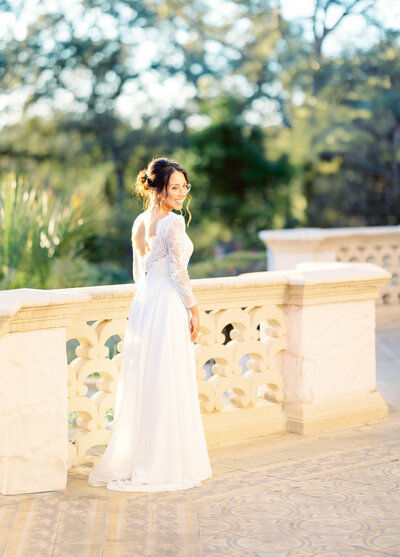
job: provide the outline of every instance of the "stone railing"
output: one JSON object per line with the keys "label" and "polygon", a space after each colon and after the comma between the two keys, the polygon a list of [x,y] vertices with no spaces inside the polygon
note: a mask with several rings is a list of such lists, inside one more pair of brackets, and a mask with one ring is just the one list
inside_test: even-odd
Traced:
{"label": "stone railing", "polygon": [[385,269],[391,273],[392,277],[381,291],[377,300],[377,317],[379,322],[394,321],[400,321],[400,226],[373,227],[333,228],[329,229],[311,228],[280,230],[263,230],[258,235],[267,247],[267,270],[286,270],[296,268],[297,264],[309,262],[349,262],[372,263]]}
{"label": "stone railing", "polygon": [[[233,277],[197,280],[192,281],[201,314],[201,331],[195,345],[199,399],[208,447],[284,431],[293,431],[304,434],[376,420],[387,416],[387,407],[376,390],[374,341],[375,327],[375,299],[391,274],[371,264],[331,263],[306,266],[295,271],[252,273]],[[134,284],[53,291],[18,290],[0,293],[0,418],[0,486],[3,494],[64,489],[68,466],[93,461],[97,449],[108,442],[126,322],[135,289]]]}
{"label": "stone railing", "polygon": [[[283,411],[282,351],[285,347],[285,319],[281,304],[286,279],[267,276],[256,280],[227,278],[202,281],[196,292],[201,310],[201,330],[195,345],[199,398],[209,445],[244,439],[250,430],[257,436],[286,429]],[[80,464],[93,458],[90,454],[91,448],[107,444],[110,435],[109,422],[112,415],[126,321],[133,292],[133,287],[119,289],[119,310],[110,319],[110,311],[116,300],[109,296],[108,287],[103,287],[95,291],[91,289],[85,290],[92,299],[80,309],[79,318],[67,330],[67,339],[71,348],[76,345],[68,370],[68,410],[72,423],[69,458],[72,465]],[[241,408],[236,421],[230,411]],[[93,300],[100,310],[94,312]],[[93,382],[93,372],[98,376]]]}

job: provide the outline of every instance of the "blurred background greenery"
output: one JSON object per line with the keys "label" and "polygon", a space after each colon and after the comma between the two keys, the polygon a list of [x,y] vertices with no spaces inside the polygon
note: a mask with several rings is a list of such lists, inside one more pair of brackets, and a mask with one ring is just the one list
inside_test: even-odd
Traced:
{"label": "blurred background greenery", "polygon": [[[131,193],[135,176],[155,155],[175,158],[188,169],[192,185],[191,222],[187,231],[196,246],[189,270],[192,278],[229,275],[265,269],[265,249],[257,234],[260,230],[283,227],[396,225],[400,223],[400,29],[390,5],[384,19],[380,2],[369,0],[307,0],[308,17],[286,17],[288,0],[191,0],[72,0],[67,3],[56,0],[0,0],[1,21],[0,42],[0,288],[58,288],[132,281],[130,232],[133,220],[144,207]],[[339,33],[354,26],[354,33]]]}

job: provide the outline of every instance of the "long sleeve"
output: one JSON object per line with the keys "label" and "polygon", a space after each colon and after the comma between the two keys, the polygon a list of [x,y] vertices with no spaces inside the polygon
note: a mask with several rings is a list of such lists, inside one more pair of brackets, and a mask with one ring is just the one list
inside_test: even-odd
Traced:
{"label": "long sleeve", "polygon": [[184,218],[174,220],[169,226],[165,236],[169,257],[169,267],[171,277],[182,299],[185,306],[189,308],[197,304],[196,298],[193,293],[187,268],[188,259],[187,254],[187,246],[184,241],[190,242],[190,240],[186,235]]}
{"label": "long sleeve", "polygon": [[137,259],[137,253],[136,255],[134,248],[133,250],[133,258],[132,273],[134,281],[136,286],[139,286],[140,281],[141,277],[140,274],[140,270]]}

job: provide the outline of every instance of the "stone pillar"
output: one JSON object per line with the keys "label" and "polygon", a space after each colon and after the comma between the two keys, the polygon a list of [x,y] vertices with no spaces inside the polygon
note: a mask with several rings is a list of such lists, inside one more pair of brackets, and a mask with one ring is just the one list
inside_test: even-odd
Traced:
{"label": "stone pillar", "polygon": [[67,416],[67,370],[65,330],[60,328],[42,330],[10,333],[0,339],[0,352],[6,356],[2,362],[0,395],[1,431],[1,459],[0,464],[1,494],[9,494],[64,489],[66,484],[67,470],[68,429]]}
{"label": "stone pillar", "polygon": [[304,434],[313,434],[319,431],[345,427],[381,419],[387,416],[387,407],[376,388],[375,331],[375,310],[374,301],[383,285],[390,277],[390,273],[372,264],[339,263],[323,264],[299,264],[296,271],[287,272],[288,282],[288,293],[285,308],[287,323],[287,348],[284,356],[285,406],[288,431]]}
{"label": "stone pillar", "polygon": [[0,293],[0,489],[2,495],[59,490],[65,489],[67,477],[68,427],[67,414],[67,365],[65,328],[71,321],[73,314],[79,311],[76,306],[77,300],[86,296],[72,294],[60,296],[56,291],[51,292],[22,289]]}

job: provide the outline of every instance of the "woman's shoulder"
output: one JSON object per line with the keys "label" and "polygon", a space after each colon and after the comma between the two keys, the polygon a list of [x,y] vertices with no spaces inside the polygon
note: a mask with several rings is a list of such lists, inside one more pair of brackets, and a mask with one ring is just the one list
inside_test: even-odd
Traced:
{"label": "woman's shoulder", "polygon": [[134,219],[133,224],[140,221],[143,217],[145,213],[146,212],[142,212],[138,214]]}
{"label": "woman's shoulder", "polygon": [[170,211],[170,213],[169,213],[173,218],[174,219],[178,221],[183,221],[184,223],[184,218],[182,214],[178,214],[173,212],[174,211]]}
{"label": "woman's shoulder", "polygon": [[132,228],[136,225],[143,221],[144,217],[146,213],[146,211],[142,211],[144,212],[139,213],[135,218],[133,222]]}
{"label": "woman's shoulder", "polygon": [[165,229],[167,230],[174,229],[185,228],[185,220],[183,215],[181,214],[173,213],[175,212],[171,211],[170,212],[165,219],[166,223],[165,222],[166,225]]}

